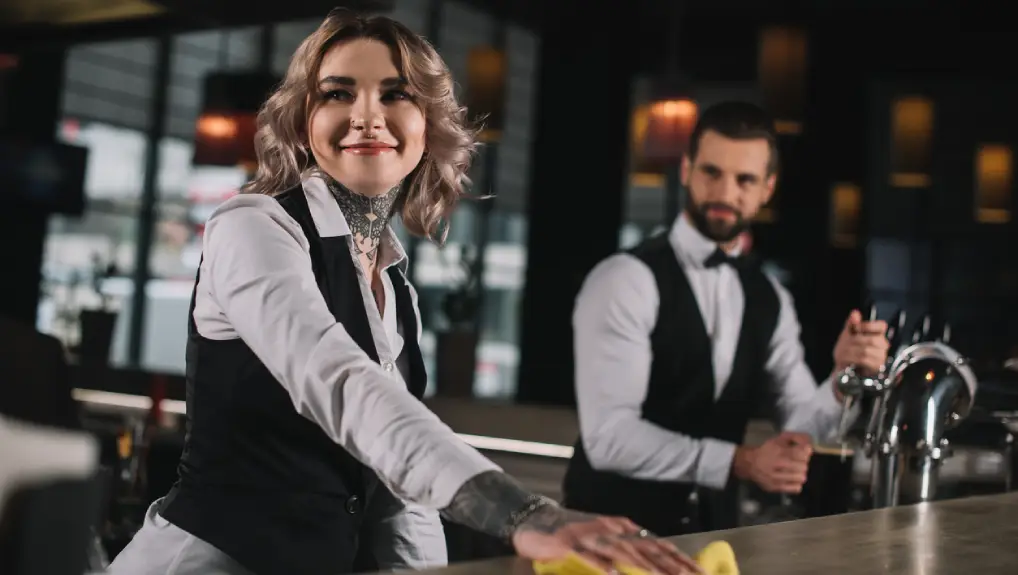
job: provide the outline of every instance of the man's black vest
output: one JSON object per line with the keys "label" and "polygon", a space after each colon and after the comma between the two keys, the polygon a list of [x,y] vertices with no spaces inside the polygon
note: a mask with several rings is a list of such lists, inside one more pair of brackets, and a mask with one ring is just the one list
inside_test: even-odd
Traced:
{"label": "man's black vest", "polygon": [[[218,341],[203,338],[196,330],[193,319],[194,299],[192,294],[187,352],[187,436],[176,483],[159,511],[166,520],[209,543],[259,575],[331,575],[350,572],[371,564],[356,558],[362,512],[378,482],[376,475],[332,441],[320,427],[297,413],[286,391],[241,339]],[[373,361],[378,359],[354,261],[346,237],[319,237],[302,186],[276,196],[280,204],[300,225],[310,244],[310,255],[317,283],[334,317]],[[407,334],[416,334],[417,321],[406,280],[395,265],[388,270],[393,285],[398,316]],[[424,363],[415,337],[406,337],[403,352],[409,360],[408,390],[420,399],[427,383]]]}
{"label": "man's black vest", "polygon": [[[738,273],[745,295],[745,309],[732,372],[720,396],[715,400],[715,382],[711,341],[689,282],[666,234],[648,240],[629,252],[648,266],[654,275],[660,302],[656,324],[651,334],[652,362],[647,395],[642,405],[642,418],[671,431],[698,438],[708,437],[741,444],[750,418],[758,411],[761,403],[773,400],[764,369],[771,338],[776,328],[781,303],[773,286],[758,266],[748,263],[739,266]],[[661,536],[735,527],[738,513],[734,479],[724,491],[708,490],[686,483],[637,480],[611,472],[595,470],[586,455],[581,441],[577,441],[564,483],[566,505],[576,509],[605,514],[626,516]]]}

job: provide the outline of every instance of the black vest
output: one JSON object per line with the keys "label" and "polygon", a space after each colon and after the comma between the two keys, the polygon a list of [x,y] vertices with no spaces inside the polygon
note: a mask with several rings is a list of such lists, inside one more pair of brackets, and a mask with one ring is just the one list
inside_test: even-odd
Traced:
{"label": "black vest", "polygon": [[[379,479],[334,442],[317,425],[297,413],[286,391],[242,340],[215,341],[204,338],[194,329],[194,298],[192,294],[187,352],[187,437],[178,470],[179,480],[165,499],[159,514],[172,523],[214,546],[258,575],[334,575],[372,566],[357,554],[362,513]],[[332,314],[367,355],[378,361],[354,261],[345,237],[319,237],[302,186],[276,196],[281,205],[300,225],[309,242],[315,278]],[[417,320],[405,278],[395,265],[388,270],[394,290],[397,313],[407,334],[416,334]],[[402,351],[409,360],[408,390],[419,399],[425,390],[426,374],[416,337],[408,336]]]}
{"label": "black vest", "polygon": [[[777,325],[780,303],[773,286],[758,266],[748,264],[739,268],[739,276],[745,295],[745,309],[732,372],[720,397],[716,401],[711,342],[689,282],[666,235],[661,235],[648,240],[630,251],[653,271],[660,300],[657,322],[650,336],[653,357],[647,395],[642,405],[642,418],[665,429],[697,438],[714,438],[741,444],[749,421],[762,403],[773,400],[764,369],[770,342]],[[725,490],[718,492],[683,483],[636,480],[616,473],[594,470],[585,453],[582,441],[578,441],[565,478],[566,505],[580,510],[627,517],[662,536],[735,527],[738,514],[734,480]]]}

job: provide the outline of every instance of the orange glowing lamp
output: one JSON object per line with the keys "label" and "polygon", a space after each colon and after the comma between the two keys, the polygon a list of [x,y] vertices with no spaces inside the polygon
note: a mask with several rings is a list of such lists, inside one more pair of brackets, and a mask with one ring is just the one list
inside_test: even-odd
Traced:
{"label": "orange glowing lamp", "polygon": [[657,100],[650,106],[648,122],[644,139],[644,157],[651,161],[675,163],[680,161],[688,148],[690,138],[697,122],[698,114],[698,106],[694,100],[684,97],[676,97]]}
{"label": "orange glowing lamp", "polygon": [[257,161],[254,148],[257,111],[279,80],[274,76],[257,72],[217,72],[206,77],[204,85],[204,100],[203,110],[196,123],[194,159],[194,165],[241,166],[253,170]]}

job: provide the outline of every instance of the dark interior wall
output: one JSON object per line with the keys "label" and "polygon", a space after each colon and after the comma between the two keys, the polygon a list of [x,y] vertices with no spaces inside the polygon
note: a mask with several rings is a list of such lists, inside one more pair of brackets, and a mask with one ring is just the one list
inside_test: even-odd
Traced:
{"label": "dark interior wall", "polygon": [[[596,263],[617,250],[618,231],[622,222],[624,183],[627,177],[629,113],[632,88],[639,62],[619,50],[640,44],[639,14],[590,10],[583,0],[563,0],[547,3],[544,15],[546,26],[540,42],[539,71],[528,209],[527,263],[521,309],[520,361],[517,400],[528,403],[571,404],[573,400],[573,366],[571,316],[574,300],[585,275]],[[584,14],[583,23],[577,22],[576,14]]]}
{"label": "dark interior wall", "polygon": [[[998,362],[1018,341],[1015,306],[1018,301],[1018,263],[1013,246],[1017,235],[1014,223],[979,223],[975,216],[975,192],[976,150],[980,144],[1003,144],[1014,150],[1018,142],[1018,123],[1010,108],[1018,95],[1018,82],[1004,74],[996,78],[973,74],[964,82],[928,76],[883,82],[870,93],[874,115],[887,117],[891,101],[897,95],[924,95],[934,103],[934,134],[929,186],[914,189],[896,188],[888,183],[888,146],[874,149],[869,225],[872,239],[869,260],[869,283],[889,307],[905,307],[915,321],[930,312],[935,325],[945,321],[951,323],[954,347],[980,361]],[[1012,181],[1011,214],[1017,208]],[[902,287],[895,291],[892,282]]]}
{"label": "dark interior wall", "polygon": [[[40,48],[17,54],[18,64],[1,88],[6,92],[0,100],[0,137],[23,139],[33,142],[46,143],[54,140],[62,93],[64,54],[62,49]],[[0,315],[34,325],[38,305],[43,251],[48,214],[32,207],[10,202],[0,212],[0,244],[3,248],[3,295],[0,299]],[[8,190],[8,198],[15,195],[12,190]]]}
{"label": "dark interior wall", "polygon": [[[867,259],[867,287],[887,310],[904,307],[914,321],[931,312],[935,325],[947,320],[952,326],[952,345],[981,363],[997,363],[1018,340],[1015,305],[1018,294],[1017,262],[1014,249],[1015,223],[988,224],[975,221],[975,152],[979,143],[1018,144],[1018,120],[1013,103],[1018,95],[1018,71],[1010,64],[1017,45],[1012,33],[964,11],[960,5],[949,3],[927,12],[910,12],[912,26],[880,26],[878,48],[865,51],[868,82],[866,224],[869,240]],[[891,182],[889,122],[893,99],[910,95],[927,97],[934,107],[930,185],[916,188],[895,187]],[[1012,180],[1011,213],[1018,206]]]}

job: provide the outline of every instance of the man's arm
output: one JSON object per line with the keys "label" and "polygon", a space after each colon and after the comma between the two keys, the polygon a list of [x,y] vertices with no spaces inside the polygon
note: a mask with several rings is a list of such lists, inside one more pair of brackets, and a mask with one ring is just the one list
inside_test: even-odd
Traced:
{"label": "man's arm", "polygon": [[[819,386],[805,362],[803,347],[800,339],[801,329],[790,293],[773,278],[769,278],[777,293],[780,303],[779,317],[771,343],[765,368],[770,377],[776,397],[776,424],[782,429],[804,433],[821,442],[834,440],[838,431],[843,405],[836,395],[831,377],[826,378]],[[853,420],[858,414],[857,408],[851,415]]]}
{"label": "man's arm", "polygon": [[652,358],[650,336],[657,319],[659,299],[653,274],[647,266],[631,255],[615,255],[598,265],[589,275],[578,296],[573,316],[576,387],[582,441],[589,460],[595,468],[617,472],[633,478],[695,483],[719,489],[727,483],[736,445],[711,438],[697,439],[667,430],[643,419],[641,409],[646,396]]}

